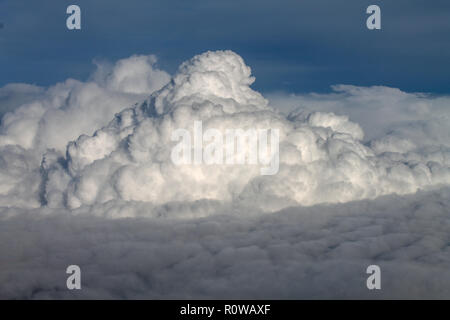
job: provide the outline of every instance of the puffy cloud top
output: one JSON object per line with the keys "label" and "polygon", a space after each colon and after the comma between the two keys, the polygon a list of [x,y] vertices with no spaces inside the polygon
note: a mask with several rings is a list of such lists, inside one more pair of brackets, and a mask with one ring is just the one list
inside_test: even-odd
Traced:
{"label": "puffy cloud top", "polygon": [[[425,154],[411,143],[411,147],[399,137],[388,137],[390,145],[397,143],[397,148],[382,147],[385,140],[372,141],[372,147],[362,141],[364,134],[360,126],[346,117],[327,112],[301,112],[285,117],[269,106],[267,100],[250,88],[253,79],[242,58],[230,51],[205,52],[182,64],[170,83],[150,96],[147,101],[118,113],[110,123],[90,136],[83,135],[68,144],[65,158],[47,153],[42,167],[46,177],[43,193],[46,203],[51,206],[66,206],[70,208],[105,203],[117,199],[128,201],[141,201],[159,205],[171,203],[210,200],[233,203],[242,202],[271,212],[288,206],[343,202],[376,197],[387,194],[404,194],[450,182],[449,149],[434,150]],[[169,156],[175,144],[171,139],[172,132],[180,127],[193,132],[194,121],[202,121],[203,129],[214,128],[223,133],[229,128],[258,129],[272,128],[280,130],[280,166],[278,174],[271,176],[260,176],[260,165],[175,165]]]}
{"label": "puffy cloud top", "polygon": [[155,55],[144,56],[146,55],[134,55],[129,58],[120,60],[111,68],[104,64],[97,64],[98,69],[94,75],[94,78],[98,81],[104,84],[104,86],[112,90],[124,93],[139,94],[148,94],[157,90],[164,86],[170,79],[170,76],[164,71],[154,68],[157,61]]}
{"label": "puffy cloud top", "polygon": [[[449,144],[418,138],[425,131],[432,132],[442,130],[442,123],[417,122],[403,128],[396,122],[396,129],[369,141],[365,140],[363,129],[346,115],[338,115],[325,108],[319,111],[303,106],[286,116],[279,112],[260,94],[249,87],[255,80],[240,56],[230,51],[204,52],[183,63],[171,80],[165,72],[155,68],[156,58],[152,56],[135,56],[118,61],[113,67],[100,63],[91,81],[84,83],[71,79],[45,90],[36,90],[36,97],[2,119],[0,140],[2,165],[0,172],[2,179],[0,203],[4,205],[65,207],[76,208],[85,205],[99,205],[114,201],[142,202],[157,206],[200,201],[240,204],[270,211],[294,205],[308,206],[320,203],[339,203],[363,199],[371,199],[387,194],[405,194],[450,183]],[[227,129],[279,129],[279,172],[271,176],[260,176],[261,164],[175,165],[171,159],[171,152],[177,143],[171,138],[175,129],[186,129],[192,134],[195,121],[202,121],[203,131],[214,129],[225,135]],[[448,117],[448,109],[434,107],[434,102],[425,100],[419,103],[410,95],[395,89],[376,87],[371,89],[348,86],[335,86],[335,96],[323,98],[316,96],[308,97],[307,104],[334,101],[333,107],[341,100],[370,105],[379,97],[393,103],[408,102],[408,108],[422,114],[426,110],[438,110],[442,118]],[[146,100],[144,93],[154,92]],[[134,215],[136,211],[132,210],[123,214]],[[127,108],[138,100],[144,101]]]}

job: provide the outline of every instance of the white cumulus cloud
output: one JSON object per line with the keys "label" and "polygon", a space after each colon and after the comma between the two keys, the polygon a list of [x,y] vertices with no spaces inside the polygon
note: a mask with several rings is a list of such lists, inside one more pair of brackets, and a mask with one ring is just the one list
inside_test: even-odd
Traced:
{"label": "white cumulus cloud", "polygon": [[[386,272],[387,288],[376,297],[450,297],[448,233],[450,166],[450,97],[404,92],[395,88],[337,85],[330,94],[269,94],[265,97],[250,87],[254,81],[250,69],[239,55],[229,50],[202,53],[182,64],[173,77],[157,68],[155,56],[133,56],[113,64],[99,63],[90,80],[83,82],[71,79],[47,88],[12,83],[0,89],[0,102],[5,113],[0,128],[0,252],[5,262],[0,269],[0,297],[7,298],[168,298],[271,298],[370,297],[365,285],[365,266],[378,262]],[[182,128],[192,133],[194,121],[201,121],[204,130],[215,129],[222,133],[229,129],[279,129],[279,171],[274,175],[260,175],[261,164],[174,164],[170,157],[176,142],[171,139],[173,131]],[[80,264],[85,275],[83,290],[78,295],[65,290],[64,267],[70,264]]]}
{"label": "white cumulus cloud", "polygon": [[[249,87],[254,80],[250,74],[250,70],[239,56],[229,51],[202,54],[183,64],[171,82],[143,103],[122,111],[106,126],[98,130],[91,136],[83,135],[68,144],[65,158],[53,157],[54,161],[44,162],[43,169],[48,178],[45,184],[44,196],[49,206],[74,208],[119,199],[163,204],[178,201],[218,200],[227,202],[248,201],[259,208],[270,211],[293,205],[312,205],[320,203],[337,203],[377,197],[388,194],[405,194],[450,183],[449,150],[445,144],[436,146],[436,141],[417,140],[410,137],[415,128],[392,133],[364,144],[364,129],[346,116],[323,111],[299,112],[286,117],[269,105],[267,100]],[[213,128],[224,132],[228,128],[255,129],[271,128],[280,130],[280,159],[279,172],[272,176],[261,176],[257,165],[178,165],[171,162],[170,153],[175,144],[171,139],[171,133],[178,128],[185,128],[192,131],[194,121],[202,120],[204,129]]]}

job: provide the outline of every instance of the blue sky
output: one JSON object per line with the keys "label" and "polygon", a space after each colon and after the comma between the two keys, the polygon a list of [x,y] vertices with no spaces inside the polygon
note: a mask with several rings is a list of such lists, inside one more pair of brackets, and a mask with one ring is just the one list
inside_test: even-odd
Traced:
{"label": "blue sky", "polygon": [[[173,73],[182,61],[206,50],[231,49],[241,55],[252,68],[256,81],[253,87],[264,92],[273,91],[302,92],[327,92],[331,84],[386,85],[408,91],[450,93],[450,2],[409,0],[385,1],[345,0],[282,0],[278,1],[258,0],[221,1],[209,0],[70,0],[44,0],[40,1],[0,0],[0,21],[4,26],[0,30],[0,86],[13,82],[22,82],[47,85],[69,78],[86,79],[93,69],[92,60],[115,60],[135,54],[157,54],[161,68]],[[82,11],[82,31],[70,31],[65,27],[66,9],[69,4],[78,4]],[[366,7],[372,3],[381,6],[382,30],[369,31],[366,27]]]}

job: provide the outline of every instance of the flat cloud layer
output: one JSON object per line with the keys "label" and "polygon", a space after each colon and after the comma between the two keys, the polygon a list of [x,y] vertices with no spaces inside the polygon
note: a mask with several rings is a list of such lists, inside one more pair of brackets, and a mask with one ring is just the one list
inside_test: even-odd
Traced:
{"label": "flat cloud layer", "polygon": [[[14,104],[14,93],[22,105],[3,117],[0,129],[0,174],[1,252],[6,262],[0,270],[0,298],[160,298],[218,298],[423,297],[450,297],[448,233],[450,159],[449,98],[408,93],[385,87],[334,86],[334,93],[301,95],[271,94],[268,100],[250,88],[254,79],[241,57],[229,50],[201,54],[182,64],[174,77],[156,68],[154,56],[134,56],[111,65],[101,64],[88,82],[69,80],[46,89],[14,84],[0,89],[8,99],[8,107]],[[279,173],[262,177],[259,165],[175,165],[169,156],[176,143],[171,140],[172,131],[182,128],[192,131],[194,121],[202,121],[204,129],[277,129],[281,132]],[[83,289],[76,294],[65,289],[65,266],[78,263],[83,271]],[[383,290],[377,294],[365,288],[365,268],[374,262],[383,269]]]}
{"label": "flat cloud layer", "polygon": [[[106,219],[93,216],[90,208],[77,209],[77,215],[58,209],[3,209],[3,215],[14,214],[11,218],[2,220],[0,226],[0,250],[2,258],[0,298],[116,298],[307,298],[448,298],[450,294],[449,200],[450,188],[444,188],[439,191],[419,193],[413,196],[389,196],[345,204],[290,208],[276,213],[247,217],[233,213],[230,207],[227,213],[206,218],[176,219],[148,218],[118,219]],[[69,264],[78,264],[82,271],[82,289],[78,291],[67,291],[65,270]],[[381,291],[369,291],[366,287],[366,267],[372,264],[380,265],[382,273]]]}

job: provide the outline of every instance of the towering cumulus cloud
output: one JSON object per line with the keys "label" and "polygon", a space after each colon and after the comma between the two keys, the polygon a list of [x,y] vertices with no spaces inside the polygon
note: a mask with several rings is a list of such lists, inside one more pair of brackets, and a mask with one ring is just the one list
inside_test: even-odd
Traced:
{"label": "towering cumulus cloud", "polygon": [[[241,57],[230,51],[205,52],[182,64],[173,77],[158,69],[154,56],[134,56],[110,66],[101,63],[88,82],[69,80],[48,88],[14,84],[0,89],[6,107],[0,129],[0,206],[2,235],[0,250],[9,260],[0,271],[0,297],[71,297],[58,277],[50,275],[69,264],[78,263],[87,268],[85,289],[79,297],[181,297],[236,297],[246,298],[269,297],[358,297],[366,293],[363,278],[351,274],[364,274],[367,264],[384,261],[393,286],[387,296],[422,295],[421,285],[432,263],[435,272],[448,270],[448,226],[450,170],[450,99],[410,93],[384,87],[334,86],[334,93],[323,95],[314,94],[299,96],[269,95],[271,102],[250,87],[255,79]],[[277,130],[277,163],[174,163],[172,154],[179,141],[174,140],[174,133],[181,129],[195,140],[195,125],[200,123],[203,133],[209,131],[225,137],[228,130]],[[449,292],[450,276],[444,273],[441,279],[433,278],[429,293],[443,298]],[[21,250],[12,253],[7,238],[17,236]],[[409,287],[394,279],[407,269]],[[273,165],[273,174],[261,175],[261,168]],[[27,237],[28,223],[34,226],[35,234]],[[45,279],[33,273],[34,266],[44,272]],[[46,254],[45,264],[33,252]],[[201,136],[205,149],[212,142]],[[249,155],[250,143],[244,143],[244,152]],[[58,260],[46,257],[58,251]],[[342,293],[344,282],[350,291]],[[182,289],[176,283],[187,283]],[[196,152],[194,145],[188,151]]]}
{"label": "towering cumulus cloud", "polygon": [[[250,74],[250,70],[239,56],[229,51],[202,54],[183,64],[171,82],[160,90],[153,93],[147,101],[118,113],[108,125],[98,130],[91,136],[83,135],[67,145],[66,156],[50,152],[44,155],[43,170],[45,177],[43,195],[49,206],[75,208],[85,205],[101,204],[112,200],[141,201],[159,205],[174,202],[189,202],[207,199],[233,203],[245,201],[265,210],[277,210],[290,205],[312,205],[320,203],[335,203],[375,198],[381,195],[414,193],[418,190],[450,182],[449,151],[438,147],[425,154],[411,142],[399,137],[389,137],[372,142],[372,147],[361,142],[364,136],[362,127],[345,117],[326,112],[301,113],[285,117],[275,111],[262,96],[249,87],[254,80]],[[232,128],[245,130],[270,128],[279,130],[279,172],[274,175],[261,176],[258,165],[178,165],[173,163],[170,156],[175,144],[170,137],[178,127],[193,130],[194,121],[202,121],[203,130],[214,128],[225,134],[226,130]]]}

